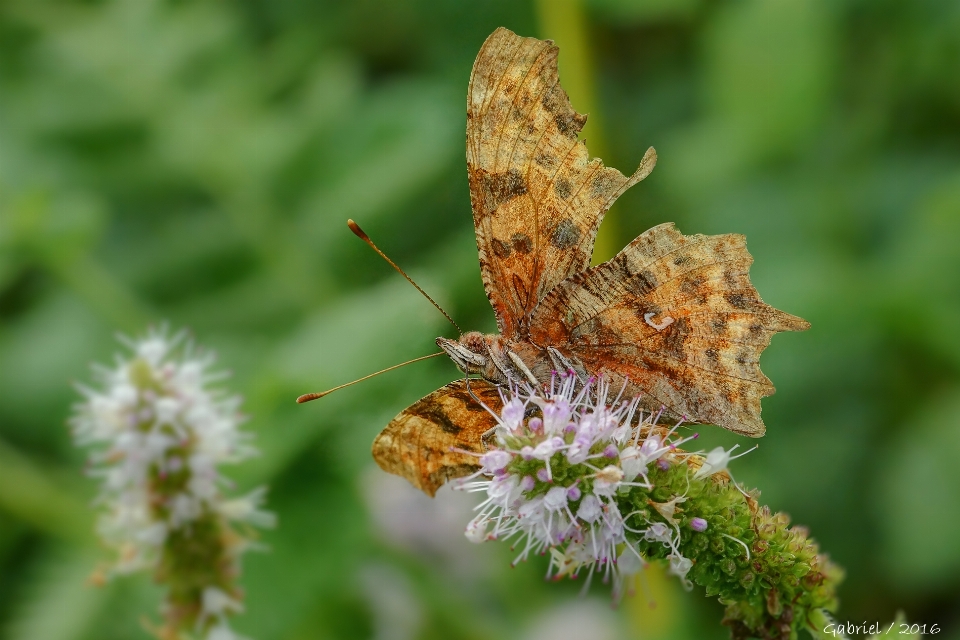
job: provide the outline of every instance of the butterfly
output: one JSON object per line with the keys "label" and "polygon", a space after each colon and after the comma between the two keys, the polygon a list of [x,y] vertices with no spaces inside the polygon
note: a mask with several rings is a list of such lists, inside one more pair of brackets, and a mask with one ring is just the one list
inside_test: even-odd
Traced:
{"label": "butterfly", "polygon": [[587,118],[574,110],[557,77],[558,48],[549,40],[521,37],[501,27],[485,40],[473,67],[468,90],[467,129],[467,168],[482,280],[497,320],[498,334],[465,333],[458,339],[437,338],[437,342],[466,376],[431,393],[395,417],[373,442],[373,457],[384,470],[402,476],[431,496],[446,480],[470,474],[480,467],[476,455],[485,449],[481,437],[497,424],[492,412],[502,408],[499,388],[510,384],[548,384],[557,371],[572,371],[579,376],[602,376],[615,388],[624,387],[627,396],[640,396],[641,407],[673,419],[713,424],[753,438],[764,435],[760,399],[775,392],[770,380],[759,370],[759,357],[775,332],[807,330],[808,322],[764,304],[748,276],[751,257],[741,234],[683,236],[670,222],[644,232],[609,261],[590,268],[595,236],[605,212],[622,193],[651,174],[658,156],[650,147],[635,172],[629,177],[593,158],[578,136]]}

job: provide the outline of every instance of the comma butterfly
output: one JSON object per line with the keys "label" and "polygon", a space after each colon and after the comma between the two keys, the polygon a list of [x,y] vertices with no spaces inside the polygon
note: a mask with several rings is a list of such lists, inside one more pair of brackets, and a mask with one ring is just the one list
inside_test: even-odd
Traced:
{"label": "comma butterfly", "polygon": [[496,411],[501,405],[497,386],[512,383],[548,384],[554,371],[571,369],[582,377],[603,375],[616,388],[625,384],[627,395],[640,395],[642,407],[675,419],[715,424],[751,438],[764,435],[760,400],[775,390],[759,367],[759,357],[775,332],[807,330],[808,322],[764,304],[747,275],[752,260],[741,234],[683,236],[670,222],[647,230],[608,262],[590,268],[595,235],[605,212],[623,192],[649,175],[658,159],[652,147],[629,177],[591,157],[578,135],[587,117],[576,112],[558,81],[556,45],[499,28],[485,41],[475,62],[468,89],[467,166],[482,279],[497,320],[499,334],[466,333],[457,340],[438,338],[437,343],[465,374],[479,375],[481,379],[453,381],[400,413],[375,440],[372,453],[383,470],[403,476],[430,496],[448,479],[467,475],[479,467],[475,453],[483,451],[482,435],[497,423],[473,396]]}

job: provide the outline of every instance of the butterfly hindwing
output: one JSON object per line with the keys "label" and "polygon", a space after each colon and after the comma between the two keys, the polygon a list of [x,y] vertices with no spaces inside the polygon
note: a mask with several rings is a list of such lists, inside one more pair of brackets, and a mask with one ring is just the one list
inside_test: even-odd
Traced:
{"label": "butterfly hindwing", "polygon": [[[372,450],[374,459],[383,470],[403,477],[432,497],[441,485],[451,479],[468,475],[480,468],[477,457],[464,452],[483,453],[485,449],[480,437],[497,424],[495,417],[475,400],[467,389],[465,381],[461,379],[444,386],[423,398],[397,415],[375,439]],[[483,380],[470,380],[470,389],[490,410],[500,412],[501,399],[496,386]]]}
{"label": "butterfly hindwing", "polygon": [[669,223],[649,229],[609,261],[566,280],[549,293],[531,317],[531,341],[556,348],[594,375],[605,374],[614,384],[627,378],[633,392],[639,392],[646,408],[656,411],[663,405],[670,416],[715,424],[744,435],[759,436],[766,430],[760,416],[760,399],[773,393],[775,388],[759,369],[759,357],[775,332],[805,330],[809,323],[763,303],[747,275],[752,259],[740,234],[684,236]]}
{"label": "butterfly hindwing", "polygon": [[501,27],[486,40],[475,62],[468,91],[467,134],[467,162],[473,212],[483,283],[496,315],[500,333],[508,339],[525,334],[527,317],[536,305],[557,283],[589,266],[595,235],[605,212],[625,190],[648,175],[657,161],[654,150],[649,149],[636,173],[628,177],[590,157],[585,144],[577,138],[587,118],[575,111],[558,81],[557,64],[558,49],[552,42],[520,37]]}

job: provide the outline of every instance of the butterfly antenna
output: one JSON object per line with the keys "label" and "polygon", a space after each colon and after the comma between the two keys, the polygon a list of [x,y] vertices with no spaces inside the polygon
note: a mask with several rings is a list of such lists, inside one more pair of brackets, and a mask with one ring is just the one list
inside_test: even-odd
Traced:
{"label": "butterfly antenna", "polygon": [[310,393],[302,395],[297,398],[297,403],[304,403],[321,398],[333,392],[395,369],[423,360],[446,354],[442,351],[440,352],[416,358],[384,369],[360,378],[351,382],[345,383],[325,391],[324,392]]}
{"label": "butterfly antenna", "polygon": [[382,251],[378,248],[364,231],[359,226],[354,220],[348,219],[347,224],[351,231],[358,237],[365,242],[406,279],[425,297],[439,310],[456,329],[461,336],[463,334],[462,330],[452,318],[441,308],[439,304],[435,301],[395,263]]}

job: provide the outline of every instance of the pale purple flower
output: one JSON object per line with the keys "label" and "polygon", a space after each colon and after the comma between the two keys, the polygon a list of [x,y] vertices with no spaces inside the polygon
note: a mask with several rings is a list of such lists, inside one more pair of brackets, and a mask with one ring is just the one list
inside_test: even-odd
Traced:
{"label": "pale purple flower", "polygon": [[[627,536],[628,532],[664,544],[675,559],[670,567],[683,578],[688,570],[678,549],[679,533],[665,523],[647,521],[647,529],[630,528],[621,514],[615,498],[627,487],[651,488],[646,472],[650,464],[674,455],[675,447],[686,439],[669,439],[673,432],[664,435],[654,426],[655,417],[638,411],[638,399],[620,402],[604,380],[591,379],[584,384],[573,374],[556,378],[548,390],[534,390],[528,386],[512,389],[498,418],[501,425],[511,425],[510,429],[497,429],[497,447],[480,456],[481,470],[457,485],[463,489],[487,494],[464,533],[472,542],[494,539],[510,540],[518,553],[514,564],[538,553],[550,553],[549,577],[577,576],[583,570],[590,576],[599,570],[607,581],[612,579],[615,598],[623,592],[625,580],[645,566],[636,546]],[[519,419],[520,407],[539,406],[544,418]],[[552,471],[560,462],[565,470],[559,481]],[[674,506],[684,498],[679,496],[661,509]]]}

